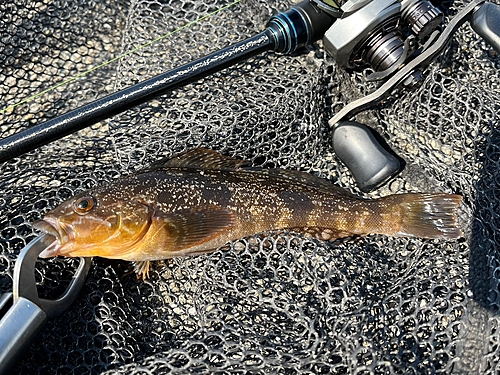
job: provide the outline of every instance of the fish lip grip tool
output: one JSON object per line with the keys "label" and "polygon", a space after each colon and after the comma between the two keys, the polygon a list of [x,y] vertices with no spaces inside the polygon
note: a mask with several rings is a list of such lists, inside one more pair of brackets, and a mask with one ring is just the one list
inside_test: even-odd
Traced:
{"label": "fish lip grip tool", "polygon": [[[500,54],[500,6],[480,0],[473,0],[459,12],[448,24],[442,33],[435,29],[417,55],[407,62],[398,70],[394,71],[376,91],[347,105],[328,121],[333,130],[332,134],[333,148],[338,157],[350,170],[360,189],[365,192],[369,192],[385,183],[401,169],[399,160],[380,145],[371,130],[363,124],[348,120],[357,114],[374,106],[390,95],[399,84],[408,85],[408,80],[415,80],[432,61],[439,56],[459,27],[469,20],[473,29]],[[329,35],[328,31],[325,36]]]}
{"label": "fish lip grip tool", "polygon": [[23,248],[15,264],[13,282],[13,292],[0,295],[0,375],[8,374],[15,364],[20,356],[27,348],[43,326],[47,319],[56,317],[66,311],[76,299],[85,281],[86,276],[91,266],[91,258],[80,258],[80,263],[68,287],[62,296],[55,300],[42,299],[38,295],[35,280],[35,265],[39,254],[55,240],[53,236],[45,234],[36,238]]}

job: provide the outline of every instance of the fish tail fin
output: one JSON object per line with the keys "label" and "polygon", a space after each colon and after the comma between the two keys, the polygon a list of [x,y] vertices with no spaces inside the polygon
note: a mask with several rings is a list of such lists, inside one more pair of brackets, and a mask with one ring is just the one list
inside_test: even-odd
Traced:
{"label": "fish tail fin", "polygon": [[399,232],[392,235],[406,237],[417,237],[435,239],[455,239],[463,236],[457,222],[456,211],[457,207],[463,198],[458,195],[441,193],[431,194],[410,193],[390,196],[383,199],[394,200],[393,204],[398,204],[401,208],[401,226]]}

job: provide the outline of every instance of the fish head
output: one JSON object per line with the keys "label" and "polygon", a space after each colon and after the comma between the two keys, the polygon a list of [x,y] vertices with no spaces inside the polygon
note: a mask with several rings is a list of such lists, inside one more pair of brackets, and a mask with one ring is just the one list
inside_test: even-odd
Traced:
{"label": "fish head", "polygon": [[154,211],[153,207],[136,199],[127,199],[118,195],[114,192],[101,189],[83,193],[64,202],[46,214],[43,219],[33,223],[33,227],[41,231],[55,236],[56,240],[39,255],[43,258],[47,258],[59,255],[71,257],[87,257],[98,256],[115,259],[122,258],[126,254],[134,250],[144,237],[149,229]]}

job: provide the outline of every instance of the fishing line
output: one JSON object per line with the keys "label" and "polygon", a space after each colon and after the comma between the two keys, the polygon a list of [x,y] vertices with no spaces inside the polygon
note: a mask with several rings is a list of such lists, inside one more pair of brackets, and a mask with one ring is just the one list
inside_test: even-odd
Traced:
{"label": "fishing line", "polygon": [[122,58],[143,48],[154,43],[174,34],[189,26],[215,14],[232,6],[240,2],[242,0],[236,0],[236,1],[206,15],[194,21],[190,22],[183,26],[167,34],[145,44],[127,52],[112,59],[88,70],[76,76],[43,91],[37,94],[27,98],[15,104],[1,110],[0,109],[0,114],[14,108],[22,104],[32,100],[44,94],[64,85],[77,79],[87,74],[111,63]]}

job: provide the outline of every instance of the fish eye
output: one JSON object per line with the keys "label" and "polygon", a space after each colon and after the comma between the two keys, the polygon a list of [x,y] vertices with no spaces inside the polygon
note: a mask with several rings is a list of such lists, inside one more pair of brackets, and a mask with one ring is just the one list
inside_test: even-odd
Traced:
{"label": "fish eye", "polygon": [[95,205],[95,199],[92,197],[82,197],[80,198],[74,202],[73,207],[75,212],[82,215],[88,213]]}

